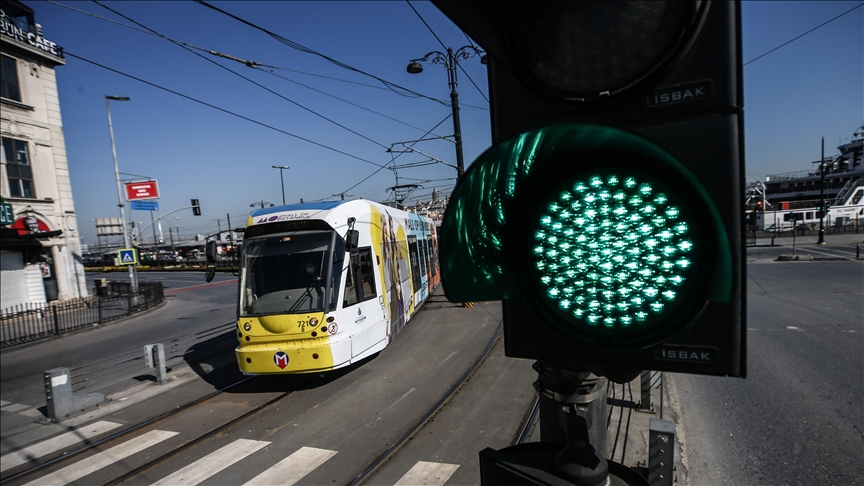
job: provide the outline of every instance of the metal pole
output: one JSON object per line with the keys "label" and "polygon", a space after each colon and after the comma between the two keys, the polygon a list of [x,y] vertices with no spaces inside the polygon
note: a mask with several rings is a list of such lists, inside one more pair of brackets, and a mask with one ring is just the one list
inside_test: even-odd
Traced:
{"label": "metal pole", "polygon": [[824,168],[825,164],[824,157],[824,135],[821,141],[821,147],[820,170],[821,175],[820,190],[820,222],[819,235],[817,244],[825,244],[824,237],[825,230],[824,227],[824,220],[826,211],[825,204],[824,185],[825,179]]}
{"label": "metal pole", "polygon": [[282,192],[282,200],[283,206],[285,205],[285,201],[284,182],[284,178],[282,169],[280,169],[280,180]]}
{"label": "metal pole", "polygon": [[447,66],[448,72],[448,83],[451,89],[450,93],[454,130],[454,137],[456,149],[457,167],[457,176],[460,180],[464,173],[464,164],[462,147],[461,126],[459,114],[458,95],[457,89],[456,60],[453,55],[452,48],[447,48],[448,62]]}
{"label": "metal pole", "polygon": [[153,216],[153,212],[151,209],[150,213],[151,217],[151,223],[153,235],[153,240],[154,252],[155,250],[158,256],[157,242],[156,235],[156,229],[154,225],[153,227],[154,220]]}
{"label": "metal pole", "polygon": [[[126,226],[124,206],[122,194],[120,177],[111,117],[109,100],[128,101],[129,97],[106,96],[106,106],[111,143],[118,198],[118,205],[120,209],[121,221],[123,229],[124,244],[126,248],[130,248],[130,241]],[[137,289],[136,275],[134,265],[129,265],[130,290],[134,294]]]}

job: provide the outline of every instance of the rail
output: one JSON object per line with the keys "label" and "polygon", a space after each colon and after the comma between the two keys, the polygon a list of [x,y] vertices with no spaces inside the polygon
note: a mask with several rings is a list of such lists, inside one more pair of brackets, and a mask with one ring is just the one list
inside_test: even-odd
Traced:
{"label": "rail", "polygon": [[46,303],[31,303],[21,304],[0,310],[0,349],[6,348],[45,339],[119,319],[154,307],[164,301],[164,290],[161,282],[141,282],[137,293],[130,293],[128,283],[118,282],[110,282],[104,287],[97,287],[95,296],[65,301]]}

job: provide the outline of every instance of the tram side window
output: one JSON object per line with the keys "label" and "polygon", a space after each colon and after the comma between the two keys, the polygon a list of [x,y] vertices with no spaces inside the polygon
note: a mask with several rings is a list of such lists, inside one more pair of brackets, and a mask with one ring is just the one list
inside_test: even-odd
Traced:
{"label": "tram side window", "polygon": [[408,236],[408,242],[410,259],[412,280],[414,291],[419,290],[420,284],[420,269],[418,261],[418,248],[416,236]]}
{"label": "tram side window", "polygon": [[434,250],[433,240],[432,240],[431,236],[426,238],[427,246],[429,250],[429,264],[431,268],[430,274],[435,277],[437,273],[436,266],[437,268],[437,255]]}
{"label": "tram side window", "polygon": [[343,307],[347,307],[363,301],[371,299],[377,296],[374,277],[374,267],[372,263],[372,257],[371,248],[360,248],[357,252],[352,254],[348,268],[348,274],[346,280]]}

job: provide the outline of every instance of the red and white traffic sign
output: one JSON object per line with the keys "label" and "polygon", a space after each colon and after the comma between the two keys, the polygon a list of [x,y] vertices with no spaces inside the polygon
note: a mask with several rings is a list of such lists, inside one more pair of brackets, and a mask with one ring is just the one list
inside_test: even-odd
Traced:
{"label": "red and white traffic sign", "polygon": [[150,199],[155,199],[160,198],[157,183],[154,179],[150,181],[145,181],[125,183],[126,195],[128,201],[132,201]]}

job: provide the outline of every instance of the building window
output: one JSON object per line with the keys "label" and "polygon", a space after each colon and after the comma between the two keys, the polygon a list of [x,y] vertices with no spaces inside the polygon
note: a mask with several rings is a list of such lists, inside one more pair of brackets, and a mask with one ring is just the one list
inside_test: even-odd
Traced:
{"label": "building window", "polygon": [[6,164],[6,169],[10,190],[10,195],[17,197],[36,198],[33,181],[32,170],[29,158],[28,145],[26,141],[4,138],[3,141],[3,153]]}
{"label": "building window", "polygon": [[0,65],[0,97],[20,102],[22,102],[17,71],[17,60],[2,54],[2,65]]}

